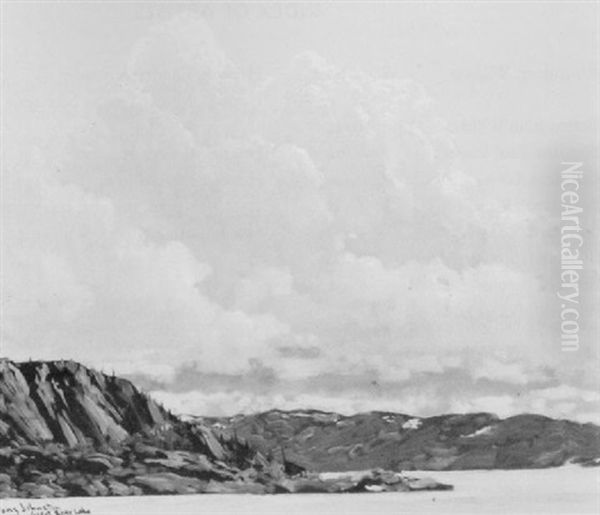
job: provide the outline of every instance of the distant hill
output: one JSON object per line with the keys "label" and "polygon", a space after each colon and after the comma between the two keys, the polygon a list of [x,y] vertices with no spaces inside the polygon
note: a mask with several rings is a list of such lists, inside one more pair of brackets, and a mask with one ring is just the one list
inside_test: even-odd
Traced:
{"label": "distant hill", "polygon": [[381,468],[392,470],[447,470],[537,468],[559,466],[569,462],[591,465],[600,463],[600,427],[593,424],[582,424],[564,420],[556,420],[540,415],[525,414],[503,419],[489,413],[453,414],[422,418],[404,414],[384,412],[372,412],[349,416],[313,410],[280,411],[274,410],[258,414],[219,418],[211,417],[195,417],[195,422],[212,427],[217,434],[243,438],[254,449],[277,458],[283,453],[286,458],[310,470],[319,471],[342,471]]}

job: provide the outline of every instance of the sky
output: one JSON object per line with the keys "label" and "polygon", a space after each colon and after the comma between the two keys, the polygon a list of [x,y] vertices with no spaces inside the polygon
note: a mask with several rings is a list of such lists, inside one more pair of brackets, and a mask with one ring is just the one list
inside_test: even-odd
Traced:
{"label": "sky", "polygon": [[[178,413],[223,415],[271,409],[314,408],[348,413],[383,409],[420,416],[451,412],[490,411],[505,416],[526,412],[600,423],[598,295],[598,3],[270,3],[18,2],[2,4],[2,355],[15,359],[74,359],[92,367],[125,375]],[[583,162],[581,197],[585,264],[580,283],[579,350],[565,353],[560,346],[560,173],[564,162]]]}

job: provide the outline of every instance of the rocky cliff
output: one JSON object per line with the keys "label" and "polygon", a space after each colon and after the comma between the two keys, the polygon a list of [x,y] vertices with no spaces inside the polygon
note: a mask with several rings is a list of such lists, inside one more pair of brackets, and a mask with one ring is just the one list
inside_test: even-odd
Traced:
{"label": "rocky cliff", "polygon": [[139,392],[129,381],[92,370],[72,361],[32,362],[16,363],[3,359],[0,363],[0,441],[36,444],[52,441],[70,446],[85,444],[91,440],[94,444],[117,443],[136,433],[149,434],[171,428],[177,419],[156,404],[153,400]]}
{"label": "rocky cliff", "polygon": [[0,364],[0,497],[41,497],[103,495],[124,495],[174,493],[191,493],[211,491],[264,491],[267,484],[275,481],[268,462],[242,442],[229,438],[217,439],[211,429],[199,424],[190,424],[175,417],[141,392],[129,381],[92,370],[72,361],[32,362],[18,363],[3,359]]}
{"label": "rocky cliff", "polygon": [[491,413],[454,414],[423,418],[397,413],[374,412],[348,416],[311,410],[282,411],[275,410],[259,414],[220,418],[196,418],[198,422],[212,427],[217,432],[224,435],[236,434],[245,439],[251,447],[279,459],[283,453],[287,458],[309,470],[322,471],[364,470],[378,467],[391,470],[441,470],[535,468],[557,466],[570,462],[593,465],[600,461],[600,427],[592,424],[581,424],[565,420],[555,420],[544,416],[527,414],[501,419]]}

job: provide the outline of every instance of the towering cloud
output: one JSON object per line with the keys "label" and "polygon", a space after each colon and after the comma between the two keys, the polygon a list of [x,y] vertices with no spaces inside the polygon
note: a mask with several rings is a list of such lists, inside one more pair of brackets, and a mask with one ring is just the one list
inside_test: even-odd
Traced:
{"label": "towering cloud", "polygon": [[[588,394],[592,379],[577,373],[585,364],[575,361],[572,376],[558,370],[558,348],[547,345],[554,332],[547,322],[553,304],[535,267],[550,244],[543,212],[520,204],[504,205],[490,198],[490,187],[464,172],[452,137],[423,87],[411,80],[381,79],[342,69],[310,51],[299,54],[284,68],[258,81],[247,78],[219,46],[205,21],[183,14],[148,30],[130,50],[119,91],[106,91],[56,164],[44,156],[6,162],[4,352],[16,359],[66,357],[137,376],[165,400],[187,411],[230,412],[250,409],[304,405],[348,411],[380,407],[424,414],[447,409],[486,409],[495,404],[503,413],[538,408],[558,415],[586,417],[599,400]],[[514,401],[517,391],[532,389],[543,393]]]}

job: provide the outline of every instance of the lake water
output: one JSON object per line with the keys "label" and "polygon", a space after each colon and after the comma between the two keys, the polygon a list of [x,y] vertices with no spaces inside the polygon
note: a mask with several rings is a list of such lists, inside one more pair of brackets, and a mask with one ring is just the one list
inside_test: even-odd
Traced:
{"label": "lake water", "polygon": [[[600,468],[582,468],[575,465],[560,468],[540,470],[498,471],[413,472],[409,475],[420,477],[430,476],[440,481],[454,485],[454,491],[368,494],[317,494],[262,496],[248,495],[206,495],[163,497],[50,499],[20,502],[31,503],[36,509],[48,504],[48,515],[55,515],[54,507],[58,507],[63,515],[86,513],[94,515],[131,515],[244,514],[312,515],[369,514],[394,515],[416,513],[449,514],[485,514],[489,513],[520,514],[567,514],[600,513]],[[0,500],[0,512],[45,515],[37,509],[14,512],[8,511],[19,506],[19,500]]]}

